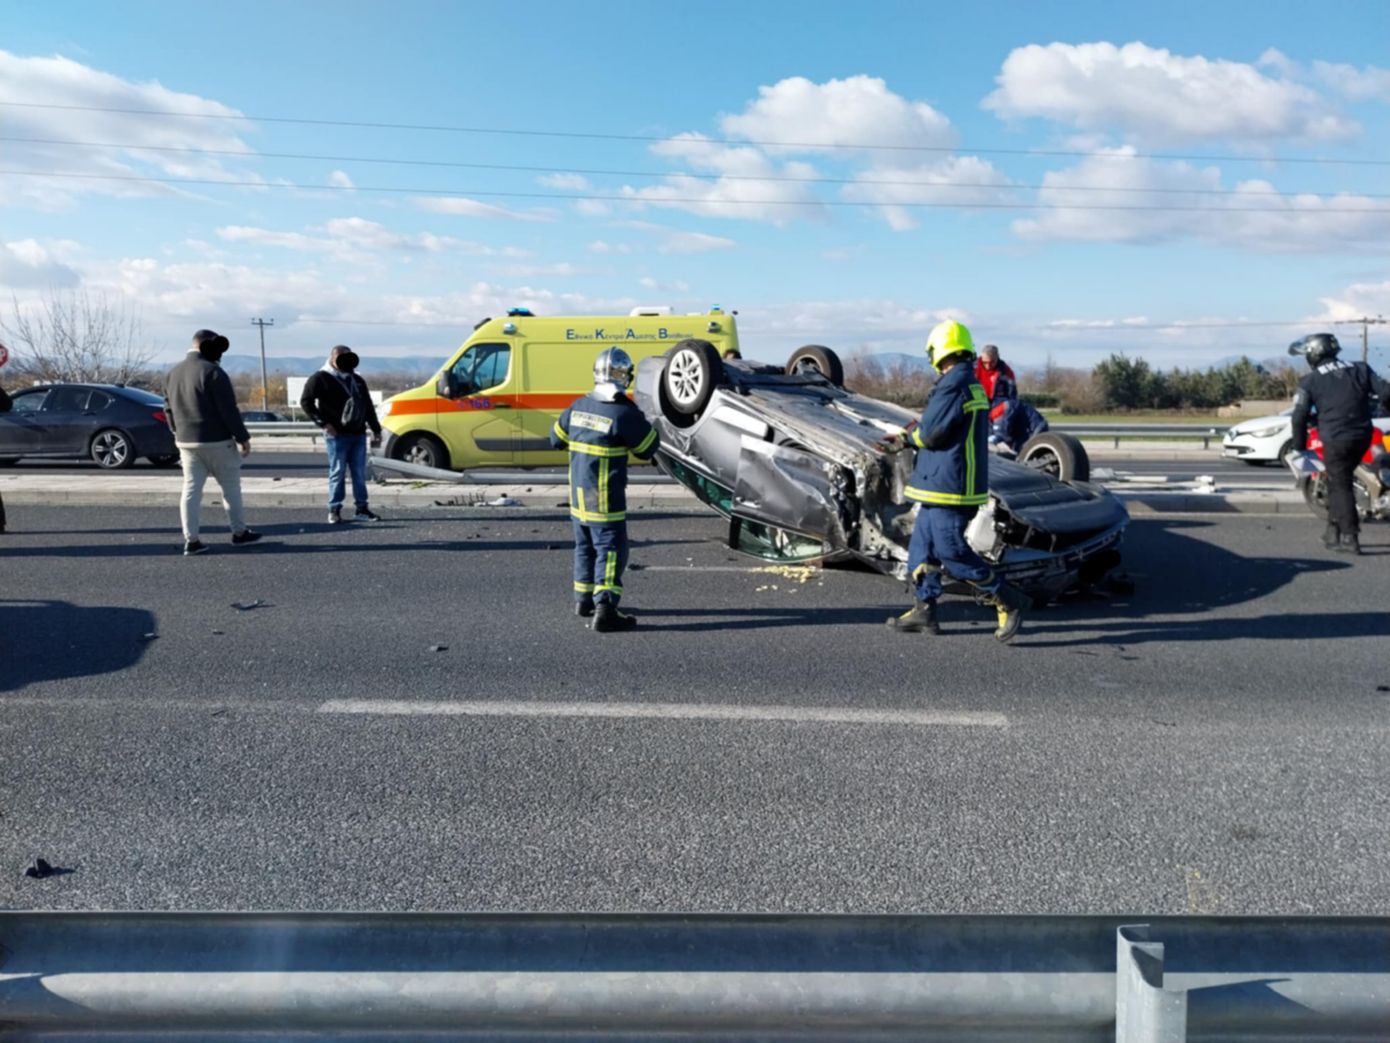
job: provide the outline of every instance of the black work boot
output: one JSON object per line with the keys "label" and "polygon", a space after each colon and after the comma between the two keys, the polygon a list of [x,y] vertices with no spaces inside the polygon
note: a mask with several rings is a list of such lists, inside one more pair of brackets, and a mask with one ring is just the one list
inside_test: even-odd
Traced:
{"label": "black work boot", "polygon": [[1329,522],[1326,527],[1322,539],[1324,546],[1328,550],[1335,551],[1339,549],[1340,533],[1338,526],[1334,522]]}
{"label": "black work boot", "polygon": [[1359,543],[1359,533],[1354,531],[1349,533],[1343,533],[1339,543],[1335,549],[1341,553],[1359,556],[1362,552]]}
{"label": "black work boot", "polygon": [[1016,588],[1003,583],[993,596],[991,602],[996,609],[998,625],[993,636],[1002,643],[1008,643],[1015,637],[1021,626],[1023,614],[1032,607],[1032,600]]}
{"label": "black work boot", "polygon": [[936,612],[936,600],[916,600],[913,608],[899,615],[889,617],[886,621],[886,625],[899,632],[908,633],[924,633],[939,635],[940,629]]}
{"label": "black work boot", "polygon": [[596,602],[593,620],[591,624],[592,629],[598,632],[611,632],[631,630],[637,625],[637,618],[620,611],[615,603],[606,600]]}
{"label": "black work boot", "polygon": [[595,611],[595,603],[592,597],[586,596],[575,601],[574,606],[574,611],[577,616],[586,618],[594,615]]}

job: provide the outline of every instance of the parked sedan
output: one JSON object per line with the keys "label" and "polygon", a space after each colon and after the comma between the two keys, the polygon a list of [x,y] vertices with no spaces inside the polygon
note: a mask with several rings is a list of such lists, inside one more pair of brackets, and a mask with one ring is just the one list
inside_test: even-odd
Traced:
{"label": "parked sedan", "polygon": [[[644,358],[638,365],[634,398],[661,433],[656,464],[730,522],[729,546],[762,559],[789,563],[857,559],[886,574],[904,579],[915,506],[902,493],[912,467],[913,453],[898,448],[903,430],[915,417],[908,410],[843,389],[839,360],[825,347],[801,349],[786,367],[722,360],[710,344],[683,340],[662,357]],[[967,540],[1010,582],[1043,599],[1103,581],[1120,562],[1119,550],[1129,518],[1124,506],[1104,488],[1082,480],[1063,480],[1030,466],[992,457],[989,462],[989,500],[967,527]],[[1085,459],[1068,435],[1051,435],[1072,461]]]}
{"label": "parked sedan", "polygon": [[14,392],[12,411],[0,414],[0,464],[10,464],[23,457],[88,458],[106,470],[132,467],[137,457],[145,457],[157,466],[172,466],[180,459],[165,413],[162,397],[136,388],[102,384],[57,384],[33,387]]}
{"label": "parked sedan", "polygon": [[[1280,463],[1292,449],[1292,407],[1280,414],[1245,421],[1228,429],[1223,441],[1223,456],[1242,460],[1252,465]],[[1390,434],[1390,417],[1375,417],[1371,423],[1383,433]],[[1314,418],[1311,425],[1317,426]]]}

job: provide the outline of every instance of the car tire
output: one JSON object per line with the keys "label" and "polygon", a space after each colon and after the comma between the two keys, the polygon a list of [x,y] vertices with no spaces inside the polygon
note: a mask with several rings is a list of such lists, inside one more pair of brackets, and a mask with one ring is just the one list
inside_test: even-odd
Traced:
{"label": "car tire", "polygon": [[1059,432],[1041,432],[1027,441],[1018,455],[1018,462],[1042,471],[1062,481],[1090,481],[1089,457],[1082,443],[1074,436]]}
{"label": "car tire", "polygon": [[422,466],[443,470],[451,469],[448,450],[438,438],[427,433],[416,432],[403,436],[397,440],[392,450],[392,457],[397,460]]}
{"label": "car tire", "polygon": [[790,375],[810,370],[818,373],[837,387],[844,387],[844,371],[842,362],[836,352],[824,346],[811,344],[800,347],[793,352],[786,365],[785,372]]}
{"label": "car tire", "polygon": [[664,415],[678,423],[699,416],[707,406],[716,387],[723,379],[723,363],[718,351],[710,342],[692,338],[681,341],[668,350],[660,379],[661,403]]}
{"label": "car tire", "polygon": [[127,469],[133,466],[136,458],[134,443],[128,435],[117,429],[104,429],[94,436],[89,446],[89,456],[101,469],[112,470]]}
{"label": "car tire", "polygon": [[164,468],[170,468],[175,466],[180,463],[180,458],[179,454],[165,454],[163,455],[156,455],[148,457],[149,462],[155,467]]}

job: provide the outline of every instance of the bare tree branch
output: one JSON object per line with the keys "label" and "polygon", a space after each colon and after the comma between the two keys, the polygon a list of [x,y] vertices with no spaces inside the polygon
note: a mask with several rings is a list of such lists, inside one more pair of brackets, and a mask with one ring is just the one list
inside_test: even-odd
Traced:
{"label": "bare tree branch", "polygon": [[133,383],[141,377],[154,357],[154,351],[146,344],[140,319],[122,299],[114,301],[105,294],[85,290],[50,290],[38,301],[25,307],[13,296],[9,317],[0,318],[0,328],[11,341],[16,369],[35,380],[53,382]]}

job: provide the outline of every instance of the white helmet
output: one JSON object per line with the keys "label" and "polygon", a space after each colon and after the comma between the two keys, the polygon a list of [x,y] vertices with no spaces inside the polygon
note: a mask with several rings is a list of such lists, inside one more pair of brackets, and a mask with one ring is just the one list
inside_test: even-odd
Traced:
{"label": "white helmet", "polygon": [[593,373],[595,386],[603,384],[613,384],[620,390],[626,390],[632,383],[634,371],[633,363],[629,355],[619,347],[614,346],[606,349],[597,356],[594,364]]}

